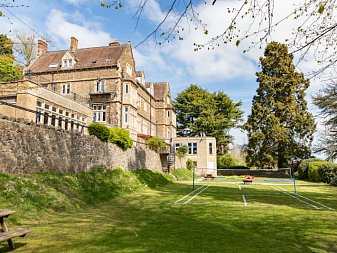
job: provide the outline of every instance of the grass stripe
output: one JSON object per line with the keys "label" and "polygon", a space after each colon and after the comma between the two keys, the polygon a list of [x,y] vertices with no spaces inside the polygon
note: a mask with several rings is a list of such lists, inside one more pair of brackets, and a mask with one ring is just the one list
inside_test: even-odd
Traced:
{"label": "grass stripe", "polygon": [[286,191],[283,191],[282,188],[280,190],[277,186],[273,186],[271,187],[287,195],[300,201],[301,202],[306,204],[310,206],[315,208],[316,209],[320,209],[320,208],[305,201],[291,194]]}
{"label": "grass stripe", "polygon": [[[312,202],[313,203],[317,204],[329,210],[334,210],[334,209],[327,206],[319,202],[306,197],[300,194],[296,193],[295,193],[288,191],[290,193],[302,198]],[[281,187],[278,187],[285,191],[287,191],[287,190]]]}
{"label": "grass stripe", "polygon": [[209,184],[208,186],[204,188],[192,197],[188,200],[183,203],[183,204],[187,204],[188,203],[195,198],[209,187]]}
{"label": "grass stripe", "polygon": [[192,194],[200,190],[201,190],[201,189],[206,187],[206,185],[202,185],[202,186],[196,189],[183,197],[175,202],[175,204],[177,204],[183,200],[188,197]]}
{"label": "grass stripe", "polygon": [[245,195],[242,195],[242,198],[245,206],[247,206],[248,205],[246,200]]}

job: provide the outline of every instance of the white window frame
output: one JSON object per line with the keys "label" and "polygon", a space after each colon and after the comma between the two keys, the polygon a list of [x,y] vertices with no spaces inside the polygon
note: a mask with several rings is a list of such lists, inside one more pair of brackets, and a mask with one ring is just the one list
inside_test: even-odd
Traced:
{"label": "white window frame", "polygon": [[71,90],[71,87],[69,83],[65,83],[67,84],[62,84],[62,91],[61,89],[62,94],[70,94]]}
{"label": "white window frame", "polygon": [[106,105],[102,104],[94,104],[93,107],[93,122],[106,122]]}
{"label": "white window frame", "polygon": [[197,143],[188,143],[188,154],[193,155],[197,154],[198,153],[197,151],[198,147]]}
{"label": "white window frame", "polygon": [[96,83],[95,91],[98,92],[104,92],[105,90],[105,86],[106,88],[105,83],[106,85],[106,80],[98,80]]}
{"label": "white window frame", "polygon": [[69,58],[71,59],[64,59],[62,63],[62,67],[65,68],[69,68],[73,67],[73,59]]}

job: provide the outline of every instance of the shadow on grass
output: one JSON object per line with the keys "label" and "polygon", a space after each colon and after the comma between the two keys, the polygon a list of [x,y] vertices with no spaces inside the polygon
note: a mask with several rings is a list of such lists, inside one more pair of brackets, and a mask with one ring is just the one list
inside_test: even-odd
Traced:
{"label": "shadow on grass", "polygon": [[[7,242],[1,242],[0,245],[0,251],[1,253],[4,252],[14,252],[10,250]],[[14,238],[13,240],[15,248],[15,249],[19,249],[25,246],[26,244],[27,246],[27,243],[23,243],[17,242],[22,238]]]}
{"label": "shadow on grass", "polygon": [[[34,231],[27,239],[28,244],[24,247],[19,248],[16,252],[166,252],[318,252],[336,252],[337,248],[334,242],[337,240],[336,212],[330,211],[328,215],[319,210],[304,210],[295,206],[276,206],[268,208],[263,208],[236,206],[232,207],[211,205],[178,205],[172,204],[178,199],[190,192],[190,185],[173,184],[156,190],[151,190],[116,199],[94,207],[88,207],[81,211],[70,213],[64,213],[30,224]],[[203,198],[223,201],[227,194],[235,194],[215,186],[210,186],[199,198]],[[275,193],[275,190],[257,189],[250,188],[254,194],[262,196],[256,200],[265,204],[276,205],[272,198],[262,198],[263,195]]]}

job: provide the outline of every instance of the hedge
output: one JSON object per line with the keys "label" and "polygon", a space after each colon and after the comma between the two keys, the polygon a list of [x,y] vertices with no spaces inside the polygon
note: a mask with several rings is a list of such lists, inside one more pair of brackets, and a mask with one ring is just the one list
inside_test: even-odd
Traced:
{"label": "hedge", "polygon": [[322,161],[315,161],[313,162],[309,162],[308,171],[308,177],[309,181],[318,182],[322,182],[337,185],[337,164],[332,162]]}
{"label": "hedge", "polygon": [[309,164],[310,162],[323,161],[320,159],[314,158],[310,158],[308,159],[302,160],[298,166],[297,170],[299,179],[308,179],[308,170]]}
{"label": "hedge", "polygon": [[102,124],[98,123],[91,123],[88,128],[88,130],[89,134],[95,136],[102,141],[114,143],[124,150],[133,146],[133,140],[132,140],[128,131],[124,129],[118,128],[112,128]]}

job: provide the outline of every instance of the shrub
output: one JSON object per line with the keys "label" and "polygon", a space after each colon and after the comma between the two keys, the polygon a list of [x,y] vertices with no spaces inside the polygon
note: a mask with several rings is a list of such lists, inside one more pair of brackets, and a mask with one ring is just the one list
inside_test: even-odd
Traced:
{"label": "shrub", "polygon": [[121,148],[125,150],[128,148],[131,148],[133,145],[133,141],[130,136],[129,131],[119,128],[110,128],[109,131],[110,129],[109,141],[117,145]]}
{"label": "shrub", "polygon": [[217,167],[220,169],[227,168],[231,166],[234,166],[235,164],[233,157],[229,154],[225,154],[223,155],[219,155],[217,159]]}
{"label": "shrub", "polygon": [[332,162],[325,162],[319,166],[319,174],[321,179],[322,177],[322,182],[332,184],[334,184],[333,180],[334,182],[335,177],[337,177],[337,164],[336,164]]}
{"label": "shrub", "polygon": [[335,178],[337,175],[337,164],[333,163],[334,162],[320,161],[316,161],[314,162],[310,162],[309,164],[308,175],[309,181],[318,182],[330,183],[334,184],[335,180]]}
{"label": "shrub", "polygon": [[188,170],[192,170],[193,168],[193,160],[189,158],[188,159],[186,163],[186,167]]}
{"label": "shrub", "polygon": [[302,160],[299,164],[297,169],[298,173],[298,178],[301,179],[308,179],[308,171],[309,163],[312,162],[319,161],[323,161],[320,159],[314,158],[310,158],[308,159]]}
{"label": "shrub", "polygon": [[153,137],[151,138],[147,141],[147,143],[148,145],[150,149],[151,149],[159,153],[160,152],[165,150],[167,146],[167,144],[161,139],[157,137]]}
{"label": "shrub", "polygon": [[106,142],[108,142],[110,134],[110,131],[108,126],[98,123],[91,123],[88,127],[88,131],[90,135],[96,136],[99,140]]}

